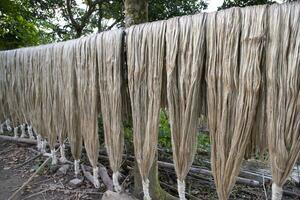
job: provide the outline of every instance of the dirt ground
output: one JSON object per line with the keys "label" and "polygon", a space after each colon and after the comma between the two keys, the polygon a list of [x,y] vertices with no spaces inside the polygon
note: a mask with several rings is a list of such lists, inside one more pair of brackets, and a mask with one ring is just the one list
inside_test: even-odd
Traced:
{"label": "dirt ground", "polygon": [[[73,188],[69,185],[69,181],[74,178],[72,174],[74,174],[71,166],[66,175],[57,172],[58,167],[52,168],[49,163],[45,168],[42,173],[37,175],[16,197],[15,199],[26,200],[24,199],[33,200],[54,200],[97,199],[101,199],[102,194],[105,189],[104,185],[102,184],[100,189],[94,189],[90,183],[84,180],[82,185],[78,188]],[[40,157],[24,166],[18,167],[27,160],[36,156],[35,150],[30,150],[35,147],[24,144],[18,144],[5,142],[0,140],[0,200],[4,200],[9,198],[34,172],[44,161],[46,157]]]}
{"label": "dirt ground", "polygon": [[[88,200],[101,199],[102,195],[106,190],[105,185],[100,181],[101,185],[100,189],[95,189],[91,183],[84,179],[83,183],[78,188],[73,188],[68,182],[75,177],[72,165],[65,175],[59,172],[58,169],[61,165],[52,168],[50,162],[16,197],[15,199],[24,200],[74,200],[79,199]],[[45,161],[46,157],[40,157],[22,166],[24,162],[36,156],[35,146],[31,145],[7,142],[0,140],[0,200],[8,199],[35,171],[41,164]],[[213,180],[199,175],[188,176],[186,181],[187,185],[187,195],[188,199],[217,199],[217,195],[213,184]],[[262,187],[252,187],[236,184],[229,199],[246,199],[251,200],[260,199],[258,200],[266,199],[266,194],[270,200],[271,195],[271,185],[265,185],[265,189]],[[160,169],[160,176],[161,186],[170,193],[176,196],[176,177],[173,170]],[[123,177],[127,177],[123,183],[125,183],[124,189],[129,193],[133,187],[133,178],[129,170],[122,170]],[[283,200],[299,199],[299,197],[288,195],[284,195]],[[132,167],[126,165],[126,161],[121,168],[132,169]],[[289,183],[287,187],[298,188],[300,187]],[[105,164],[108,170],[108,162],[102,160],[101,164]],[[70,152],[67,152],[67,158],[70,158]],[[100,160],[103,159],[100,155]]]}

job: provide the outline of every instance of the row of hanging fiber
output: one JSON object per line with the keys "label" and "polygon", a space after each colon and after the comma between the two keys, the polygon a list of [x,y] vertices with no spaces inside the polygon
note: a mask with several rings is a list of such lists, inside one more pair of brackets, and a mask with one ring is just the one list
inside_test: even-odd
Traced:
{"label": "row of hanging fiber", "polygon": [[[75,173],[79,173],[79,165],[83,141],[90,162],[93,168],[94,182],[95,187],[99,187],[98,174],[98,150],[99,146],[97,121],[98,115],[102,115],[106,147],[113,175],[114,188],[118,192],[122,191],[118,180],[122,159],[124,140],[122,123],[125,116],[131,118],[133,126],[134,153],[143,183],[144,199],[151,199],[149,192],[149,172],[156,156],[158,138],[159,114],[161,107],[167,107],[172,137],[173,158],[178,181],[178,192],[181,200],[185,200],[185,179],[193,161],[197,145],[196,135],[199,115],[203,114],[207,116],[211,142],[211,166],[219,199],[228,200],[243,159],[257,152],[261,154],[268,150],[273,181],[272,190],[272,200],[282,199],[282,187],[287,179],[298,157],[300,148],[300,2],[277,5],[234,8],[221,11],[174,18],[167,20],[133,26],[125,30],[109,31],[70,41],[47,45],[0,52],[0,121],[8,125],[10,121],[13,127],[19,126],[23,135],[26,123],[30,137],[34,138],[35,131],[39,150],[45,151],[46,140],[50,147],[53,165],[57,162],[55,146],[58,140],[61,146],[61,161],[64,162],[64,142],[68,138],[74,160]],[[127,67],[124,71],[124,45],[126,49]],[[131,104],[131,111],[125,111],[126,104]],[[15,138],[20,133],[15,130]],[[126,89],[129,93],[126,100]]]}

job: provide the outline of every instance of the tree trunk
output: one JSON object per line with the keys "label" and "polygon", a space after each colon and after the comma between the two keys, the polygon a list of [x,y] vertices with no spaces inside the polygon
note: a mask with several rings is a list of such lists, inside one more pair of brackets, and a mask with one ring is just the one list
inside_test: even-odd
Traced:
{"label": "tree trunk", "polygon": [[[179,199],[171,195],[162,189],[159,182],[158,171],[157,157],[156,157],[154,162],[150,171],[149,178],[150,183],[149,188],[150,195],[153,200],[177,200]],[[143,195],[142,181],[137,164],[136,160],[135,159],[134,174],[134,183],[135,181],[134,188],[134,195],[139,198],[142,199]]]}
{"label": "tree trunk", "polygon": [[[143,23],[148,21],[148,0],[125,0],[125,26],[128,27],[132,25]],[[150,171],[149,179],[150,183],[149,187],[150,195],[153,200],[177,200],[178,198],[172,196],[163,190],[160,185],[158,176],[158,172],[157,155],[156,157],[152,167]],[[134,176],[135,185],[134,190],[134,194],[138,197],[142,197],[143,193],[142,185],[142,181],[137,164],[136,160],[135,159]]]}
{"label": "tree trunk", "polygon": [[125,26],[128,27],[132,25],[143,23],[148,21],[148,0],[125,0]]}
{"label": "tree trunk", "polygon": [[98,24],[97,22],[98,28],[98,32],[99,34],[102,30],[102,2],[99,2],[98,5]]}
{"label": "tree trunk", "polygon": [[82,31],[84,30],[80,27],[76,28],[75,27],[76,33],[75,37],[78,38],[80,38],[82,35]]}

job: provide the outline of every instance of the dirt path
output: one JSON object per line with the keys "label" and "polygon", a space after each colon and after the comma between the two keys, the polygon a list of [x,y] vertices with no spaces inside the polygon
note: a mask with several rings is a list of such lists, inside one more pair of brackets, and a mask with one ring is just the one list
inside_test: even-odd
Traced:
{"label": "dirt path", "polygon": [[[49,164],[44,170],[43,173],[34,178],[25,188],[25,189],[18,194],[15,199],[18,200],[24,199],[33,200],[46,200],[91,199],[89,200],[97,199],[101,199],[102,191],[106,191],[103,183],[101,190],[94,189],[92,185],[87,181],[83,181],[83,184],[77,188],[73,188],[69,185],[69,181],[75,177],[71,166],[66,175],[60,174],[57,170],[60,166],[52,168]],[[17,144],[5,142],[0,140],[0,200],[6,200],[30,177],[46,158],[44,157],[40,157],[33,161],[21,167],[14,169],[16,166],[20,165],[29,159],[34,157],[36,154],[29,149],[34,147],[24,144]]]}

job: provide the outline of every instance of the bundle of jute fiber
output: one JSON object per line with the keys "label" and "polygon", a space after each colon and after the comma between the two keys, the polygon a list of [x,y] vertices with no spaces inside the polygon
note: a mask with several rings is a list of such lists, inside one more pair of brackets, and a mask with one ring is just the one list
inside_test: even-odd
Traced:
{"label": "bundle of jute fiber", "polygon": [[65,85],[60,86],[65,96],[65,108],[66,128],[68,136],[68,139],[70,143],[72,155],[74,159],[74,169],[76,177],[80,173],[79,165],[82,148],[82,136],[80,130],[79,110],[77,92],[77,80],[75,70],[75,47],[76,49],[75,43],[79,40],[73,40],[65,43],[63,49],[62,58],[64,58],[62,62],[63,69],[63,73],[65,77]]}
{"label": "bundle of jute fiber", "polygon": [[99,74],[99,85],[101,101],[101,109],[102,113],[105,142],[111,168],[113,172],[113,184],[116,192],[121,192],[121,188],[118,179],[120,166],[121,168],[123,151],[124,141],[122,118],[122,97],[121,93],[122,75],[122,46],[123,30],[117,30],[115,31],[104,32],[97,35],[96,43]]}
{"label": "bundle of jute fiber", "polygon": [[28,48],[17,49],[17,55],[16,60],[18,64],[18,72],[19,76],[18,80],[19,84],[18,83],[17,91],[14,91],[20,96],[19,101],[19,111],[21,114],[21,123],[20,127],[21,133],[20,137],[23,138],[25,137],[25,132],[26,124],[28,124],[28,113],[26,99],[29,96],[26,96],[27,88],[27,81],[26,83],[27,77],[26,77],[28,70],[28,61],[30,53],[30,49]]}
{"label": "bundle of jute fiber", "polygon": [[[23,77],[24,75],[24,93],[23,100],[24,108],[24,113],[23,113],[25,121],[27,125],[27,131],[30,138],[31,139],[35,139],[33,135],[33,132],[31,123],[33,115],[32,115],[34,107],[33,106],[33,83],[34,85],[33,78],[33,73],[34,75],[33,68],[33,61],[35,48],[28,48],[25,55],[24,56]],[[25,130],[21,130],[24,137],[24,134]]]}
{"label": "bundle of jute fiber", "polygon": [[48,104],[50,100],[48,98],[49,90],[48,86],[49,84],[50,74],[47,72],[50,70],[51,64],[51,52],[50,45],[46,45],[39,47],[39,53],[38,60],[39,58],[38,69],[38,75],[39,80],[37,84],[39,84],[39,91],[38,106],[41,106],[41,109],[38,109],[38,116],[36,117],[40,117],[37,122],[37,129],[41,139],[40,145],[40,149],[42,153],[46,153],[46,147],[47,141],[53,144],[53,140],[51,137],[50,133],[51,131],[49,127],[51,122],[51,117],[47,115],[49,115],[49,108],[47,104]]}
{"label": "bundle of jute fiber", "polygon": [[128,78],[132,112],[134,139],[134,148],[135,156],[142,179],[144,199],[148,200],[151,199],[149,192],[149,181],[148,176],[154,160],[156,152],[158,135],[159,117],[161,93],[162,81],[162,72],[164,63],[166,22],[163,21],[133,26],[126,30],[127,34],[127,46]]}
{"label": "bundle of jute fiber", "polygon": [[45,152],[46,142],[41,139],[46,137],[45,133],[42,129],[43,124],[42,117],[42,69],[44,64],[43,62],[45,57],[44,57],[42,49],[45,48],[42,46],[40,47],[36,47],[34,51],[31,53],[33,54],[32,67],[33,74],[32,79],[33,84],[31,92],[32,91],[31,95],[32,101],[33,110],[32,111],[31,122],[37,136],[37,148],[43,152]]}
{"label": "bundle of jute fiber", "polygon": [[[11,103],[9,100],[12,95],[11,90],[12,76],[12,72],[11,65],[9,65],[9,59],[8,54],[13,51],[5,51],[4,54],[4,66],[6,70],[6,83],[4,87],[6,91],[6,100],[8,107],[7,107],[8,112],[7,114],[10,120],[12,120],[12,116],[10,107]],[[12,121],[12,126],[13,128],[13,124],[14,125]]]}
{"label": "bundle of jute fiber", "polygon": [[63,71],[63,67],[62,63],[63,57],[62,58],[63,53],[64,43],[58,43],[54,45],[53,50],[53,75],[54,79],[53,86],[53,106],[52,110],[54,130],[58,137],[60,145],[60,162],[65,163],[67,160],[65,154],[65,146],[64,141],[66,140],[67,136],[66,124],[65,109],[65,102],[64,87],[66,82],[65,77]]}
{"label": "bundle of jute fiber", "polygon": [[[246,150],[245,154],[245,158],[248,159],[256,157],[262,158],[266,154],[268,149],[267,142],[266,125],[267,127],[266,102],[267,89],[266,82],[266,67],[261,67],[261,80],[259,92],[259,96],[256,115],[255,119],[249,140]],[[266,51],[264,51],[266,50],[262,51],[262,57],[260,60],[260,64],[261,66],[265,66],[266,62]],[[263,19],[265,24],[264,26],[267,27],[267,24],[266,17]],[[265,28],[266,33],[267,31],[266,29],[268,28]],[[265,38],[266,36],[267,38],[267,33],[266,34]],[[265,43],[264,46],[266,45]]]}
{"label": "bundle of jute fiber", "polygon": [[23,97],[21,93],[22,93],[22,88],[20,84],[20,75],[21,77],[20,70],[20,64],[19,60],[20,54],[19,50],[12,50],[7,52],[7,67],[10,68],[11,76],[10,75],[9,85],[8,100],[9,104],[10,116],[13,124],[14,130],[14,137],[19,137],[19,133],[18,131],[21,124],[23,120],[23,115],[21,109],[22,109],[19,103],[21,97],[22,99]]}
{"label": "bundle of jute fiber", "polygon": [[3,104],[2,109],[3,115],[5,120],[4,125],[6,125],[7,130],[10,131],[12,130],[11,123],[11,119],[9,107],[8,100],[9,84],[9,80],[11,76],[11,70],[7,63],[8,58],[7,57],[7,51],[3,51],[5,52],[1,52],[2,57],[1,60],[3,72],[3,74],[1,73],[3,76],[3,84],[1,90],[3,92],[2,101],[3,99],[2,106]]}
{"label": "bundle of jute fiber", "polygon": [[17,119],[18,117],[18,122],[20,123],[19,127],[18,127],[21,132],[20,138],[24,132],[22,130],[24,126],[24,103],[22,102],[24,98],[23,97],[24,89],[23,80],[22,82],[23,74],[23,54],[22,49],[17,49],[16,52],[15,63],[16,61],[15,67],[13,73],[16,76],[15,81],[15,86],[14,90],[15,96],[18,101],[18,106],[14,108],[18,110],[17,115],[18,113]]}
{"label": "bundle of jute fiber", "polygon": [[0,134],[2,134],[4,130],[4,122],[6,118],[5,116],[5,112],[4,108],[6,100],[6,92],[5,88],[6,80],[6,74],[4,65],[5,60],[4,53],[2,52],[0,52],[0,106]]}
{"label": "bundle of jute fiber", "polygon": [[94,186],[98,189],[100,186],[98,178],[98,170],[97,163],[98,165],[99,144],[98,133],[97,118],[98,114],[97,105],[97,94],[98,92],[96,88],[97,80],[97,75],[96,48],[95,41],[96,37],[97,36],[93,35],[88,37],[77,40],[75,46],[75,56],[76,60],[75,67],[77,86],[78,102],[80,125],[79,130],[83,136],[84,143],[88,158],[93,168]]}
{"label": "bundle of jute fiber", "polygon": [[[265,154],[267,153],[268,147],[267,138],[266,129],[267,125],[266,106],[266,93],[267,95],[266,88],[266,69],[267,68],[263,67],[261,69],[261,78],[260,91],[258,103],[256,117],[255,115],[255,120],[246,150],[245,155],[245,159],[258,158],[256,157],[261,158],[263,159]],[[263,65],[264,66],[265,65],[265,61]]]}
{"label": "bundle of jute fiber", "polygon": [[1,103],[0,110],[0,133],[3,133],[3,127],[2,122],[4,121],[5,117],[4,110],[3,106],[5,101],[5,90],[4,85],[6,84],[5,77],[6,74],[5,73],[4,61],[2,60],[4,59],[3,56],[4,54],[0,52],[0,105]]}
{"label": "bundle of jute fiber", "polygon": [[7,80],[7,74],[8,76],[7,69],[6,60],[7,60],[6,56],[6,52],[0,52],[0,105],[1,103],[0,110],[0,133],[3,133],[4,131],[4,126],[7,126],[9,121],[8,118],[9,118],[8,114],[7,93],[6,87],[8,83]]}
{"label": "bundle of jute fiber", "polygon": [[247,146],[257,108],[261,78],[261,74],[260,70],[265,40],[265,32],[266,6],[259,7],[248,7],[243,9],[235,8],[209,14],[207,20],[207,72],[206,76],[208,88],[207,89],[208,101],[208,116],[209,128],[211,136],[211,152],[212,170],[219,199],[225,200],[229,198],[230,192],[233,186],[244,156],[246,146]]}
{"label": "bundle of jute fiber", "polygon": [[266,61],[267,73],[267,126],[268,142],[273,181],[272,190],[272,200],[278,200],[282,198],[282,187],[290,174],[299,155],[300,149],[300,54],[300,26],[299,22],[300,16],[300,2],[295,2],[287,4],[270,6],[268,10],[268,36],[267,57]]}
{"label": "bundle of jute fiber", "polygon": [[31,128],[32,126],[36,135],[37,147],[37,149],[43,152],[45,152],[46,144],[42,139],[41,131],[42,123],[41,117],[42,113],[42,84],[41,79],[42,81],[41,74],[41,70],[42,66],[39,64],[41,63],[40,59],[41,53],[41,48],[43,47],[36,47],[32,52],[32,86],[30,94],[32,103],[32,110],[30,119],[31,121]]}
{"label": "bundle of jute fiber", "polygon": [[49,144],[50,150],[51,151],[52,163],[53,165],[57,164],[57,159],[55,151],[55,145],[57,141],[57,136],[55,128],[53,121],[53,111],[54,93],[53,95],[54,90],[53,88],[55,80],[54,80],[53,71],[53,63],[54,59],[56,59],[53,54],[54,49],[54,45],[47,45],[44,49],[44,59],[45,61],[42,70],[42,105],[43,103],[42,110],[42,116],[44,131],[47,135],[47,140]]}
{"label": "bundle of jute fiber", "polygon": [[199,14],[199,15],[180,17],[181,18],[174,18],[167,21],[166,42],[166,60],[167,82],[167,93],[169,117],[171,126],[172,142],[173,156],[177,177],[179,198],[185,200],[185,178],[194,159],[197,145],[197,140],[196,135],[199,112],[199,108],[201,104],[200,99],[200,85],[204,80],[203,76],[205,67],[204,62],[205,48],[205,14]]}

